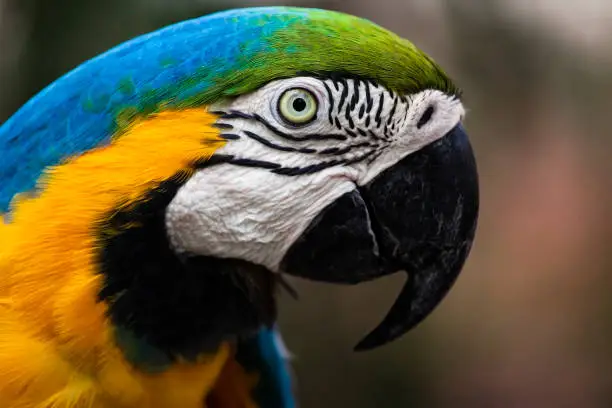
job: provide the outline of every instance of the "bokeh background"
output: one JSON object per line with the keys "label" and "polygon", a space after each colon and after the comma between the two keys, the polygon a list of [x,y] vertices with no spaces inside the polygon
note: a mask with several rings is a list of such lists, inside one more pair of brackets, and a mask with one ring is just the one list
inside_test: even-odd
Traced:
{"label": "bokeh background", "polygon": [[[294,281],[301,295],[298,302],[287,296],[281,300],[281,322],[289,348],[293,351],[302,408],[351,407],[612,407],[612,160],[612,1],[600,0],[284,0],[284,4],[336,9],[366,17],[410,39],[440,62],[462,87],[469,112],[467,121],[479,163],[482,182],[481,223],[472,255],[452,293],[426,322],[400,340],[384,348],[364,354],[351,352],[353,344],[379,321],[393,301],[403,279],[400,275],[356,287],[340,287]],[[237,6],[272,5],[282,2],[191,0],[0,0],[0,123],[37,91],[81,62],[129,38],[179,20]]]}

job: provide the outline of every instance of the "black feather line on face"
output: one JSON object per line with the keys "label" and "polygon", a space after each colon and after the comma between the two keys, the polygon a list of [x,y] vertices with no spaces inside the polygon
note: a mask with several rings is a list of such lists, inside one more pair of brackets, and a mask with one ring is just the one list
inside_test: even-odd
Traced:
{"label": "black feather line on face", "polygon": [[339,121],[338,117],[334,117],[334,122],[337,129],[342,130],[342,126],[340,122]]}
{"label": "black feather line on face", "polygon": [[359,88],[361,82],[359,79],[355,79],[353,83],[354,85],[354,93],[351,102],[351,109],[353,109],[354,110],[359,100],[360,93]]}
{"label": "black feather line on face", "polygon": [[354,121],[353,121],[351,113],[351,109],[349,105],[348,104],[345,113],[345,118],[348,122],[351,129],[354,129],[355,127]]}
{"label": "black feather line on face", "polygon": [[309,154],[318,152],[314,149],[304,148],[295,148],[287,146],[282,146],[274,143],[258,135],[253,132],[247,130],[243,130],[243,133],[250,138],[272,149],[287,152],[297,152]]}
{"label": "black feather line on face", "polygon": [[[280,164],[267,161],[257,160],[246,158],[238,158],[232,155],[214,155],[211,159],[214,165],[223,163],[243,167],[249,167],[272,171],[274,173],[286,176],[297,176],[313,174],[323,170],[329,168],[339,165],[349,165],[368,160],[374,155],[378,154],[378,146],[367,142],[350,146],[342,149],[332,148],[322,152],[322,154],[339,155],[346,154],[353,147],[372,147],[372,149],[351,159],[345,159],[339,158],[301,167],[284,167]],[[208,167],[207,162],[195,163],[195,168],[201,168]]]}
{"label": "black feather line on face", "polygon": [[325,169],[340,165],[348,165],[368,160],[366,159],[375,154],[374,150],[367,152],[352,159],[340,160],[333,160],[319,163],[303,167],[283,167],[272,170],[275,173],[290,176],[296,176],[312,174],[319,172]]}
{"label": "black feather line on face", "polygon": [[292,141],[296,141],[300,142],[310,140],[336,140],[343,141],[347,140],[347,136],[340,134],[328,134],[324,135],[320,134],[310,134],[298,137],[292,135],[284,132],[280,130],[271,124],[264,118],[257,114],[252,114],[251,118],[261,123],[278,136]]}
{"label": "black feather line on face", "polygon": [[391,123],[394,118],[398,103],[398,98],[396,97],[398,96],[394,97],[394,102],[391,110],[388,116],[387,123],[387,125],[391,124]]}
{"label": "black feather line on face", "polygon": [[381,122],[382,120],[381,116],[384,105],[384,93],[381,93],[379,99],[379,103],[377,111],[375,116],[375,120],[378,128],[381,126]]}
{"label": "black feather line on face", "polygon": [[366,94],[366,103],[367,107],[366,108],[366,112],[369,114],[371,112],[373,105],[374,102],[370,92],[370,86],[367,82],[366,84],[365,90]]}
{"label": "black feather line on face", "polygon": [[233,125],[225,123],[221,123],[217,122],[212,125],[213,127],[224,130],[228,130],[233,129]]}
{"label": "black feather line on face", "polygon": [[[336,147],[319,150],[311,148],[295,148],[293,147],[280,145],[270,141],[263,137],[249,130],[242,130],[243,134],[249,138],[265,146],[278,151],[290,152],[308,154],[327,155],[333,152],[339,154],[345,154],[355,149],[367,147],[378,147],[378,145],[368,142],[362,142],[354,144],[341,148]],[[241,136],[229,134],[222,134],[221,137],[229,136],[228,139],[239,139]],[[346,129],[343,130],[353,137],[357,137],[356,133]],[[357,131],[363,136],[368,136],[366,132],[358,128]]]}
{"label": "black feather line on face", "polygon": [[240,136],[236,134],[224,133],[219,135],[221,136],[220,137],[226,140],[239,140],[240,138]]}
{"label": "black feather line on face", "polygon": [[348,85],[345,80],[342,83],[342,92],[341,94],[337,112],[339,115],[342,110],[347,97],[348,97]]}
{"label": "black feather line on face", "polygon": [[357,137],[357,134],[354,132],[348,129],[344,129],[344,130],[347,134],[353,138]]}

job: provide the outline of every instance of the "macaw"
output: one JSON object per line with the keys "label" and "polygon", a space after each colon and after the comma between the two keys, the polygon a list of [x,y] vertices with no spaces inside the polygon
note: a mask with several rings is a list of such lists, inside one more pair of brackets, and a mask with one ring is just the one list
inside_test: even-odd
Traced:
{"label": "macaw", "polygon": [[286,352],[276,324],[276,296],[286,274],[327,283],[356,284],[404,270],[410,277],[383,322],[357,345],[356,350],[374,349],[401,336],[428,316],[445,296],[462,269],[474,239],[478,215],[478,178],[474,155],[462,123],[465,113],[459,88],[432,59],[408,41],[367,20],[336,12],[313,9],[274,7],[231,10],[179,23],[131,40],[81,65],[41,91],[0,126],[0,408],[255,408],[288,408],[297,406]]}

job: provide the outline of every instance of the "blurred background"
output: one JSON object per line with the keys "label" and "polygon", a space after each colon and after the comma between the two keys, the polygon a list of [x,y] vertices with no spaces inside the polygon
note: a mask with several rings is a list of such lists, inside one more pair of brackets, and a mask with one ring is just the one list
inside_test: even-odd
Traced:
{"label": "blurred background", "polygon": [[353,345],[380,321],[397,294],[404,277],[396,276],[357,287],[340,287],[295,281],[301,300],[296,301],[287,296],[281,300],[281,322],[299,380],[300,401],[303,408],[350,407],[611,407],[612,399],[612,217],[612,3],[608,0],[371,0],[254,1],[206,0],[0,0],[0,123],[40,89],[81,62],[125,40],[176,21],[231,7],[280,4],[316,7],[339,10],[366,17],[410,39],[436,59],[462,86],[469,111],[467,122],[479,162],[482,184],[481,222],[471,258],[451,294],[426,322],[393,344],[369,353],[352,353]]}

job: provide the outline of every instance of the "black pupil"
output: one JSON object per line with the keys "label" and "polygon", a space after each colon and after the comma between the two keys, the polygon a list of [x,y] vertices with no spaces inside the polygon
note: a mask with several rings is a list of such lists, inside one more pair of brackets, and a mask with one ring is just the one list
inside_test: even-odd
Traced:
{"label": "black pupil", "polygon": [[306,109],[307,105],[306,100],[305,102],[304,98],[299,97],[295,99],[294,98],[293,105],[292,103],[293,109],[297,112],[302,112]]}

